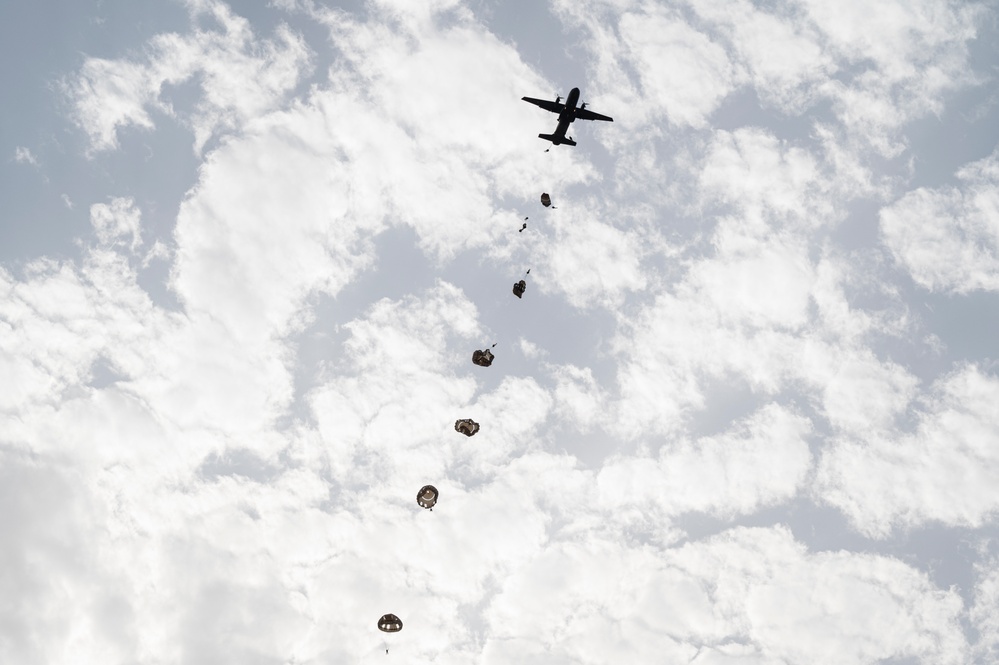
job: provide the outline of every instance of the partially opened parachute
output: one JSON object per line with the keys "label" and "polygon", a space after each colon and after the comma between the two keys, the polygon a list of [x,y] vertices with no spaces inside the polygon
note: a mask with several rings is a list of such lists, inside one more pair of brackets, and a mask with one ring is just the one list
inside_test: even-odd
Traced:
{"label": "partially opened parachute", "polygon": [[485,367],[489,367],[494,359],[494,356],[490,350],[486,349],[487,350],[477,350],[473,352],[472,360],[474,364]]}
{"label": "partially opened parachute", "polygon": [[545,192],[541,196],[541,202],[544,207],[550,207],[552,202],[549,194]]}
{"label": "partially opened parachute", "polygon": [[[433,485],[427,485],[420,489],[417,496],[417,501],[419,505],[425,509],[432,509],[436,503],[439,496],[438,490]],[[401,630],[401,621],[399,624]]]}
{"label": "partially opened parachute", "polygon": [[470,437],[479,431],[480,425],[471,419],[460,419],[455,422],[455,430],[458,432]]}
{"label": "partially opened parachute", "polygon": [[396,615],[390,613],[382,616],[378,622],[378,627],[382,632],[391,633],[402,631],[403,623]]}

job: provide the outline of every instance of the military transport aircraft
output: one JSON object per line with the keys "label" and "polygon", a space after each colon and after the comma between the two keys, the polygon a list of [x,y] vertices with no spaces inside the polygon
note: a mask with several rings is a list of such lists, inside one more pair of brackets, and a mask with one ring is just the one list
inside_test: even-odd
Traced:
{"label": "military transport aircraft", "polygon": [[609,117],[587,110],[584,102],[579,108],[575,108],[579,97],[579,88],[573,88],[570,92],[565,104],[561,104],[561,97],[557,96],[554,102],[535,98],[523,97],[522,99],[551,112],[559,114],[557,127],[553,134],[539,134],[539,138],[550,141],[555,145],[566,144],[574,147],[577,143],[565,135],[569,125],[576,119],[614,121]]}

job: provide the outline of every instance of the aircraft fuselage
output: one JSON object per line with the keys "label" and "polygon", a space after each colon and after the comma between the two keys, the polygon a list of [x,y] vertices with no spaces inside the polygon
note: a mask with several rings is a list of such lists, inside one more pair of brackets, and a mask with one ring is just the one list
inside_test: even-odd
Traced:
{"label": "aircraft fuselage", "polygon": [[558,136],[564,136],[569,126],[575,119],[576,104],[578,101],[580,92],[578,88],[573,88],[566,99],[564,108],[559,116],[557,130],[553,133]]}
{"label": "aircraft fuselage", "polygon": [[576,104],[580,94],[578,88],[573,88],[570,92],[565,102],[563,109],[559,115],[558,124],[554,132],[550,135],[541,135],[542,138],[546,138],[556,145],[564,143],[575,145],[575,142],[566,139],[566,132],[569,126],[575,119]]}

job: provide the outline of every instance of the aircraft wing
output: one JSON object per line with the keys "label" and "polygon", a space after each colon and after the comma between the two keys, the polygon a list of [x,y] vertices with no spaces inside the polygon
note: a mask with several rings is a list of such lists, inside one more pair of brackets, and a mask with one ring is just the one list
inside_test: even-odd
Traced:
{"label": "aircraft wing", "polygon": [[550,100],[545,100],[527,97],[523,97],[522,100],[536,105],[544,109],[554,113],[561,113],[564,108],[564,104],[555,102]]}
{"label": "aircraft wing", "polygon": [[576,109],[575,116],[578,119],[608,121],[614,121],[611,117],[599,114],[586,109]]}

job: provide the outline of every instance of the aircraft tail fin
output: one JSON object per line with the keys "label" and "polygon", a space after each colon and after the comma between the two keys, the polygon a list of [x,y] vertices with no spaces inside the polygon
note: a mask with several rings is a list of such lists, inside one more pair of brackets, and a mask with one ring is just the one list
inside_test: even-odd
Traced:
{"label": "aircraft tail fin", "polygon": [[555,145],[564,144],[572,146],[576,146],[576,142],[570,138],[563,136],[557,136],[553,134],[538,134],[539,138],[550,141]]}

